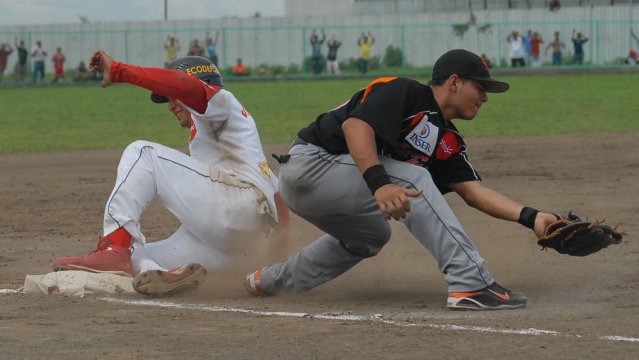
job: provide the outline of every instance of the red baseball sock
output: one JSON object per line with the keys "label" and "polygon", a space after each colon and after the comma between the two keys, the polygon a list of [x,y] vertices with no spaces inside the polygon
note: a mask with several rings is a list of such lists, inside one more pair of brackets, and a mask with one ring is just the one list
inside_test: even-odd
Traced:
{"label": "red baseball sock", "polygon": [[111,245],[126,248],[130,247],[132,237],[124,227],[119,228],[105,237],[108,237]]}

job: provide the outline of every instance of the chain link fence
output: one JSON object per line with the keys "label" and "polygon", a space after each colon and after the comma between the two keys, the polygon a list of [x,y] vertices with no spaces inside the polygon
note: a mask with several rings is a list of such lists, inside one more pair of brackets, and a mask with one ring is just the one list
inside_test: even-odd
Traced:
{"label": "chain link fence", "polygon": [[[549,66],[552,54],[543,52],[557,30],[565,46],[564,53],[565,65],[570,67],[573,50],[571,35],[574,29],[582,33],[590,40],[584,46],[584,66],[600,67],[621,65],[630,49],[639,49],[639,40],[633,38],[632,32],[639,33],[639,24],[635,24],[632,13],[635,9],[630,7],[615,13],[593,13],[592,9],[577,9],[574,16],[563,15],[562,19],[534,20],[548,14],[538,14],[533,10],[514,10],[507,13],[491,12],[477,12],[470,17],[464,14],[427,15],[289,19],[285,18],[229,20],[216,22],[209,20],[164,22],[57,25],[30,27],[0,27],[0,42],[9,44],[15,49],[15,40],[24,40],[28,51],[39,39],[49,54],[46,65],[47,72],[53,72],[51,57],[58,46],[66,56],[65,68],[71,70],[98,48],[106,50],[117,60],[147,66],[163,66],[166,59],[166,52],[163,45],[168,37],[175,37],[181,44],[180,56],[186,55],[191,42],[196,39],[201,44],[205,44],[205,34],[219,32],[217,48],[220,69],[228,71],[238,57],[257,74],[261,71],[273,75],[286,72],[303,75],[311,72],[309,59],[311,55],[310,35],[314,29],[321,35],[323,30],[328,40],[332,35],[342,43],[337,55],[343,71],[356,73],[355,62],[359,55],[357,40],[363,32],[370,32],[375,40],[371,55],[370,68],[391,66],[403,71],[428,67],[444,52],[452,48],[465,48],[480,54],[486,54],[499,68],[509,65],[507,36],[514,30],[524,33],[529,30],[539,32],[544,40],[541,59],[544,66]],[[15,51],[9,56],[4,78],[10,77],[18,57]],[[322,45],[322,54],[325,59],[328,49],[326,42]]]}

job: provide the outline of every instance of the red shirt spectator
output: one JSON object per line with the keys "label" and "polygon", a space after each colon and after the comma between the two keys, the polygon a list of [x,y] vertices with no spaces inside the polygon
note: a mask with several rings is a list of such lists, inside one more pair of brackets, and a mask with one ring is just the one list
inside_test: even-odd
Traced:
{"label": "red shirt spectator", "polygon": [[52,56],[52,60],[54,64],[55,73],[54,82],[55,82],[60,79],[64,79],[65,75],[64,74],[64,68],[65,56],[62,52],[62,50],[59,46],[56,53]]}
{"label": "red shirt spectator", "polygon": [[13,50],[9,44],[5,44],[3,43],[1,44],[0,45],[0,80],[2,79],[5,68],[6,70],[8,56],[13,52]]}
{"label": "red shirt spectator", "polygon": [[544,43],[543,39],[538,32],[534,32],[532,36],[531,41],[531,56],[534,58],[538,58],[540,54],[540,45]]}

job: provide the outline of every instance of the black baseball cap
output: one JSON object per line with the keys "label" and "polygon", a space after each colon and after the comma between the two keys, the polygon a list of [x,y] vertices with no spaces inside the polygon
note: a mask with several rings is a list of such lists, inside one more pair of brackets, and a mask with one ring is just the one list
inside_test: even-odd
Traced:
{"label": "black baseball cap", "polygon": [[434,64],[432,75],[432,80],[447,80],[451,74],[456,74],[463,79],[471,79],[476,80],[484,84],[486,92],[495,93],[503,93],[509,89],[509,84],[491,78],[489,73],[488,66],[479,56],[469,51],[462,49],[455,49],[444,53]]}
{"label": "black baseball cap", "polygon": [[[223,81],[217,67],[207,58],[196,56],[185,56],[170,63],[165,67],[168,69],[179,70],[195,77],[209,84],[221,87],[223,87]],[[168,98],[165,97],[156,93],[151,93],[151,100],[155,103],[164,103],[168,102]]]}

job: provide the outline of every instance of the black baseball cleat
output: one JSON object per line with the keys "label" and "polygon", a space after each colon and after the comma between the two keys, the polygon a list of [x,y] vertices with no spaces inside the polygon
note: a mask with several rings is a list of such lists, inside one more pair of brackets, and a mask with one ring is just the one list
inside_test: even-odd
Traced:
{"label": "black baseball cleat", "polygon": [[448,308],[454,310],[490,310],[513,309],[522,308],[526,306],[527,302],[527,298],[521,293],[511,291],[502,287],[495,282],[491,285],[485,288],[479,290],[468,292],[451,292],[448,297],[447,304]]}

